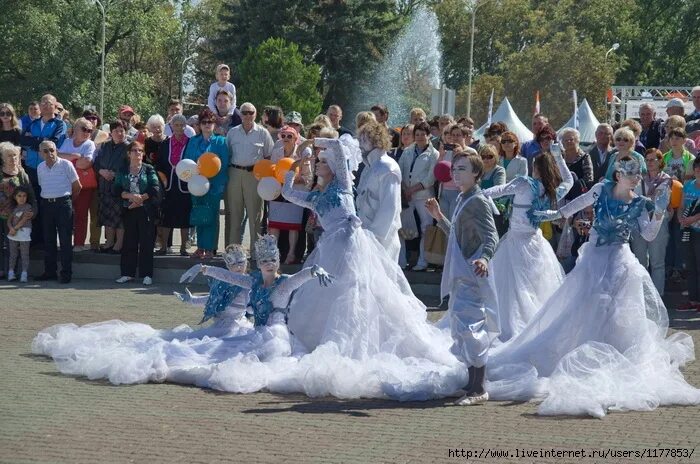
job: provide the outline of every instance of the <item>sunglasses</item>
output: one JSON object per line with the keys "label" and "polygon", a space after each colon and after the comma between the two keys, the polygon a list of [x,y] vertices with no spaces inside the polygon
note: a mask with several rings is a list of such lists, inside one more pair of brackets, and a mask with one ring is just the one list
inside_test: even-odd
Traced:
{"label": "sunglasses", "polygon": [[618,137],[614,139],[616,140],[614,141],[619,142],[631,142],[631,140],[627,138],[619,137]]}
{"label": "sunglasses", "polygon": [[64,110],[64,108],[62,107],[56,107],[56,111],[61,112],[65,111]]}
{"label": "sunglasses", "polygon": [[255,111],[251,111],[247,110],[245,111],[241,111],[241,114],[247,116],[254,115],[255,113]]}
{"label": "sunglasses", "polygon": [[0,111],[0,117],[4,117],[8,116],[6,117],[12,116],[12,113],[10,112]]}
{"label": "sunglasses", "polygon": [[214,124],[214,121],[212,120],[202,120],[204,121],[200,121],[200,125],[203,125]]}
{"label": "sunglasses", "polygon": [[98,119],[98,117],[96,116],[88,116],[84,119],[86,119],[90,121],[97,121]]}
{"label": "sunglasses", "polygon": [[47,148],[49,149],[42,149],[42,152],[45,153],[52,153],[56,152],[56,149],[52,148]]}
{"label": "sunglasses", "polygon": [[279,138],[284,139],[293,139],[294,137],[293,135],[289,134],[283,134],[279,136],[281,137]]}
{"label": "sunglasses", "polygon": [[501,142],[502,144],[515,143],[515,141],[511,139],[502,139]]}
{"label": "sunglasses", "polygon": [[495,158],[493,155],[483,155],[481,156],[482,160],[491,160]]}
{"label": "sunglasses", "polygon": [[81,127],[80,130],[86,133],[91,133],[92,131],[92,129],[85,127]]}

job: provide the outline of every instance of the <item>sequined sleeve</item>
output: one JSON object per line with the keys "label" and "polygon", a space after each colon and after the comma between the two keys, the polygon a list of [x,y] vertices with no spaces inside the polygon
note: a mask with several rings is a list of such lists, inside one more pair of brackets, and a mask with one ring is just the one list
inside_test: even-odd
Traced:
{"label": "sequined sleeve", "polygon": [[292,275],[287,276],[287,278],[279,283],[276,287],[271,297],[273,307],[282,309],[287,307],[293,292],[305,283],[314,278],[311,272],[312,267],[307,267]]}
{"label": "sequined sleeve", "polygon": [[313,203],[309,200],[312,196],[313,192],[311,193],[305,191],[301,191],[293,189],[294,181],[296,175],[294,171],[289,171],[286,175],[284,184],[282,188],[282,194],[285,199],[294,204],[313,210]]}
{"label": "sequined sleeve", "polygon": [[253,279],[248,275],[236,273],[219,267],[207,266],[203,268],[202,274],[230,284],[238,286],[247,289],[252,289]]}
{"label": "sequined sleeve", "polygon": [[603,183],[596,183],[589,191],[573,200],[562,207],[560,211],[563,217],[567,218],[588,206],[593,205],[600,195],[603,187]]}

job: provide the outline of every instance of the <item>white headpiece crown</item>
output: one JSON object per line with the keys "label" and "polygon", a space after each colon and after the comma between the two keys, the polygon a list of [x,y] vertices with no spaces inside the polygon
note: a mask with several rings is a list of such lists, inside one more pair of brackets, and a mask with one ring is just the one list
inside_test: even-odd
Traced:
{"label": "white headpiece crown", "polygon": [[247,252],[243,246],[239,244],[231,244],[226,247],[225,252],[223,258],[226,264],[230,266],[233,265],[245,263],[247,260]]}
{"label": "white headpiece crown", "polygon": [[275,260],[279,262],[280,254],[277,245],[277,239],[272,235],[269,234],[262,236],[256,241],[255,246],[256,259],[258,262]]}

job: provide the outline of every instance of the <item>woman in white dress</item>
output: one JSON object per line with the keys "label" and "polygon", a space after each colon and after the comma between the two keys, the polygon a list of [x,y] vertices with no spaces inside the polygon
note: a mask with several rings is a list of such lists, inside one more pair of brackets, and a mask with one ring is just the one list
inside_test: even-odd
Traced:
{"label": "woman in white dress", "polygon": [[601,417],[609,410],[652,410],[661,404],[700,404],[700,391],[686,383],[679,369],[694,358],[693,340],[679,331],[668,337],[668,316],[665,307],[648,274],[631,252],[628,244],[631,231],[637,229],[646,240],[654,239],[662,220],[670,196],[667,189],[659,189],[653,201],[632,192],[642,177],[639,161],[627,157],[616,163],[614,179],[595,184],[589,191],[558,210],[535,213],[545,220],[568,217],[589,205],[594,205],[595,218],[589,241],[581,249],[577,265],[518,336],[492,350],[489,364],[487,389],[493,399],[544,399],[539,408],[539,414],[585,414]]}
{"label": "woman in white dress", "polygon": [[507,184],[493,187],[483,191],[485,196],[492,198],[512,197],[512,211],[509,230],[501,240],[490,265],[495,278],[498,302],[500,325],[500,340],[505,342],[520,332],[549,297],[562,283],[565,274],[552,248],[543,236],[539,227],[541,220],[534,211],[551,209],[567,194],[573,184],[573,178],[565,162],[557,145],[552,145],[552,155],[544,154],[537,156],[533,163],[533,177],[518,176]]}

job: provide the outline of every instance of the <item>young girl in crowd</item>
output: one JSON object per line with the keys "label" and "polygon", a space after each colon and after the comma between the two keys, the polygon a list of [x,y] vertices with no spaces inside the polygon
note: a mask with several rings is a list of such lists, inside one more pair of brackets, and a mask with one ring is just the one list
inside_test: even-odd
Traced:
{"label": "young girl in crowd", "polygon": [[10,252],[9,263],[8,281],[16,280],[15,269],[18,257],[21,255],[21,260],[22,264],[21,269],[20,282],[26,283],[27,279],[29,263],[29,249],[31,238],[31,218],[33,214],[32,208],[28,201],[28,191],[26,187],[18,187],[13,194],[13,198],[16,206],[8,220],[8,234]]}

